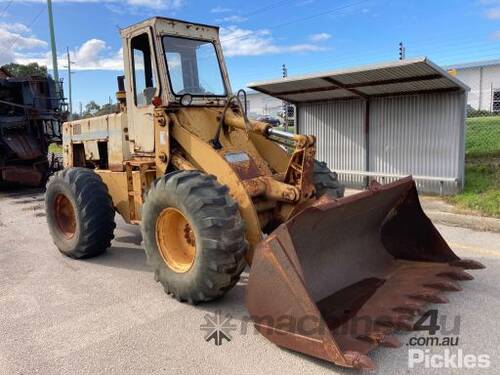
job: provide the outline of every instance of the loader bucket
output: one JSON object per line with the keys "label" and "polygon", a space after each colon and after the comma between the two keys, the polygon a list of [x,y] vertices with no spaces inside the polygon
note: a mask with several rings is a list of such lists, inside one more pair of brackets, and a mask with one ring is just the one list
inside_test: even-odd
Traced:
{"label": "loader bucket", "polygon": [[409,177],[384,186],[373,184],[368,191],[341,199],[323,198],[304,210],[276,229],[256,248],[252,264],[246,298],[247,307],[258,331],[277,345],[347,367],[370,369],[376,367],[367,354],[378,346],[397,347],[401,344],[391,334],[397,330],[412,330],[415,316],[424,313],[426,303],[447,303],[441,292],[461,290],[455,281],[473,279],[464,269],[485,268],[478,262],[461,259],[452,251],[422,210],[413,179]]}

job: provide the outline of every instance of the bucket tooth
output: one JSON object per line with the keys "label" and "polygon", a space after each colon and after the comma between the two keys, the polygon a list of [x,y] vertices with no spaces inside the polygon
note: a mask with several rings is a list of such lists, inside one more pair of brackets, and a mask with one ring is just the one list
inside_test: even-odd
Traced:
{"label": "bucket tooth", "polygon": [[414,303],[408,302],[410,303],[406,303],[403,305],[395,307],[392,310],[399,313],[403,313],[411,315],[419,315],[423,313],[422,307],[420,304]]}
{"label": "bucket tooth", "polygon": [[401,346],[401,344],[399,340],[393,336],[387,335],[381,332],[373,332],[368,334],[358,336],[357,339],[360,340],[379,345],[392,348],[397,348]]}
{"label": "bucket tooth", "polygon": [[449,300],[445,297],[436,295],[431,293],[424,292],[420,293],[417,293],[409,296],[411,298],[428,302],[433,303],[440,304],[449,303]]}
{"label": "bucket tooth", "polygon": [[485,267],[483,264],[475,260],[467,259],[461,259],[448,263],[452,266],[461,267],[461,268],[471,270],[484,269]]}
{"label": "bucket tooth", "polygon": [[438,281],[440,282],[436,282],[424,284],[425,287],[427,287],[443,291],[461,291],[462,289],[461,287],[454,283],[450,281]]}
{"label": "bucket tooth", "polygon": [[396,337],[392,336],[386,336],[380,343],[380,345],[385,347],[392,348],[396,348],[401,347],[402,344],[401,343]]}
{"label": "bucket tooth", "polygon": [[452,270],[448,271],[437,274],[437,276],[441,276],[451,278],[451,279],[460,281],[473,280],[473,276],[466,272],[461,270]]}
{"label": "bucket tooth", "polygon": [[353,351],[347,351],[343,353],[344,357],[349,364],[351,366],[355,368],[370,370],[374,370],[376,367],[373,361],[367,356],[359,352]]}
{"label": "bucket tooth", "polygon": [[412,322],[410,317],[404,316],[400,316],[398,317],[390,318],[388,317],[380,318],[375,321],[375,324],[383,326],[388,327],[410,331],[412,331],[414,326]]}
{"label": "bucket tooth", "polygon": [[[374,369],[375,365],[368,356],[377,346],[396,347],[400,345],[394,332],[415,329],[416,315],[422,315],[429,303],[448,303],[443,291],[459,290],[459,280],[473,279],[466,269],[483,268],[478,262],[463,261],[454,253],[422,210],[414,181],[409,177],[356,195],[334,200],[321,200],[295,212],[255,247],[246,294],[246,304],[250,315],[255,321],[255,327],[261,334],[279,346],[346,367],[362,369]],[[325,329],[297,330],[280,322],[284,316],[298,320],[304,316],[311,316]]]}

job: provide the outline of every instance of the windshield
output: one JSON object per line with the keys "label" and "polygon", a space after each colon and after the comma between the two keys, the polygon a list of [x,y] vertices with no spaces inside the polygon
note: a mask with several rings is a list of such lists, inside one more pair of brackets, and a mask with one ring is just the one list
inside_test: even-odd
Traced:
{"label": "windshield", "polygon": [[163,43],[171,87],[175,95],[190,94],[194,96],[225,96],[226,92],[214,44],[206,41],[188,39],[178,37],[164,36]]}

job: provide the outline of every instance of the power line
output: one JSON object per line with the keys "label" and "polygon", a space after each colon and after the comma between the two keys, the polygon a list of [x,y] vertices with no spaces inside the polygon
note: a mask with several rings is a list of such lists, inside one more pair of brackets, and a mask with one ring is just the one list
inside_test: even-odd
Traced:
{"label": "power line", "polygon": [[300,22],[301,22],[322,16],[333,13],[337,12],[335,11],[346,9],[360,4],[368,1],[370,0],[361,0],[353,3],[347,4],[343,6],[338,7],[329,9],[325,11],[318,12],[314,14],[287,22],[282,23],[269,28],[272,29],[277,28]]}
{"label": "power line", "polygon": [[[305,21],[329,14],[332,14],[340,10],[343,10],[366,2],[371,0],[360,0],[353,3],[345,4],[344,6],[333,8],[304,17],[303,17],[290,21],[266,28],[267,30],[274,29]],[[234,40],[243,40],[248,39],[254,37],[253,33],[250,35],[239,36],[223,39],[223,42]]]}
{"label": "power line", "polygon": [[44,4],[43,3],[40,10],[32,20],[27,26],[27,28],[31,28],[31,27],[38,19],[44,12],[46,9]]}
{"label": "power line", "polygon": [[258,8],[255,10],[248,13],[241,15],[244,17],[248,17],[265,11],[276,8],[282,5],[283,4],[290,2],[294,0],[282,0],[260,8]]}
{"label": "power line", "polygon": [[6,6],[2,11],[1,13],[3,17],[6,13],[6,12],[12,4],[13,2],[13,0],[10,0],[8,4]]}

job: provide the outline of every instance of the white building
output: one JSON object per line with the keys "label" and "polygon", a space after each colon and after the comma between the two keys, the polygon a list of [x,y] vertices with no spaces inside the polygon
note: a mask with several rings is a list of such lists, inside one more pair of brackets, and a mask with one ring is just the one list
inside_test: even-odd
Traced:
{"label": "white building", "polygon": [[500,112],[500,59],[496,60],[483,61],[445,66],[443,68],[470,87],[470,91],[468,94],[468,103],[473,109],[480,110],[484,110],[494,112]]}
{"label": "white building", "polygon": [[247,106],[249,117],[254,118],[260,115],[269,115],[278,118],[280,112],[283,112],[283,101],[274,97],[255,91],[250,89],[251,90],[247,90]]}

